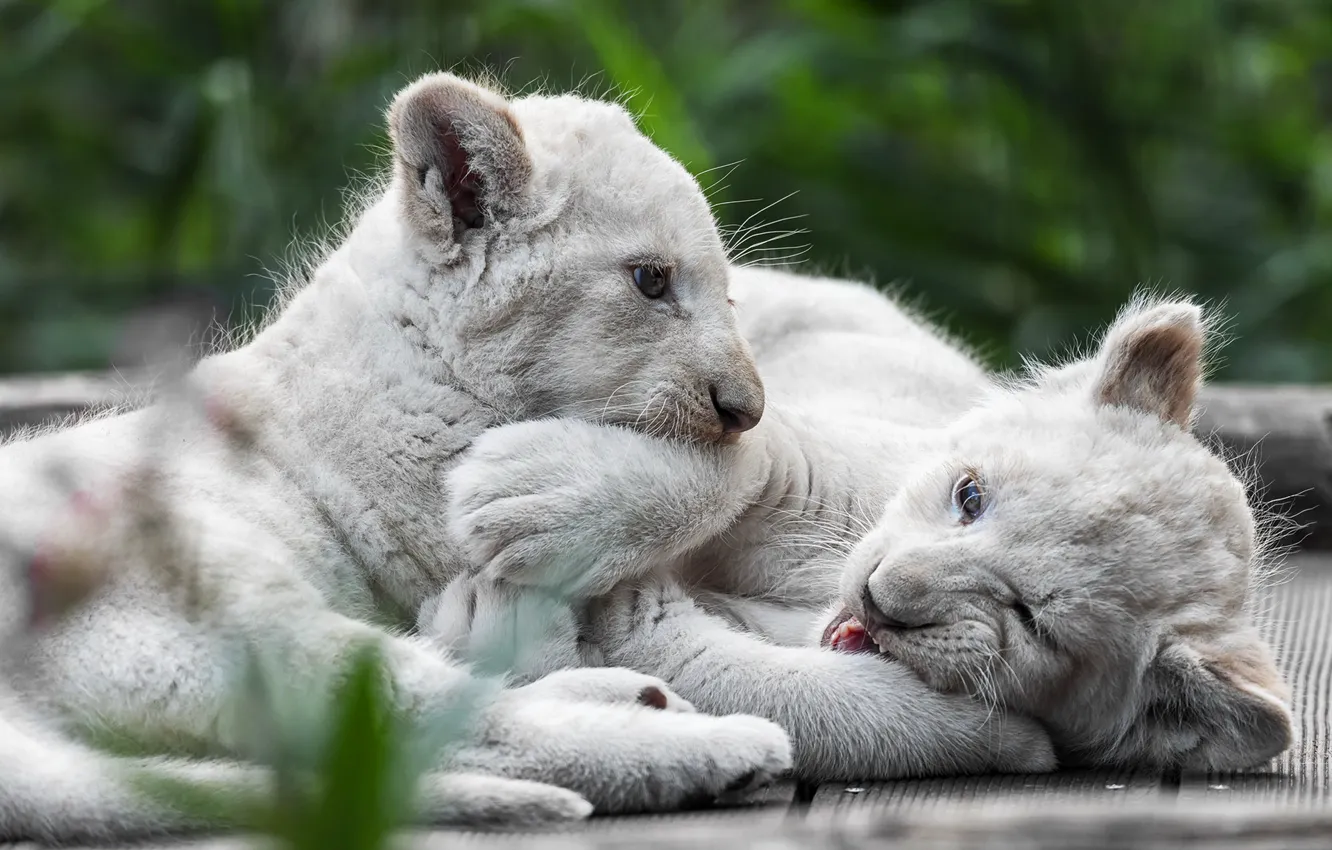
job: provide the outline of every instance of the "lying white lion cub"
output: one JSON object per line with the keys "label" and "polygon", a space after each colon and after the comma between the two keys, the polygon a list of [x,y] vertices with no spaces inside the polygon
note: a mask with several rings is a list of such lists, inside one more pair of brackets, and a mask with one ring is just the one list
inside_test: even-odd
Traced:
{"label": "lying white lion cub", "polygon": [[[649,142],[620,107],[573,97],[530,97],[513,101],[448,75],[433,75],[402,91],[389,113],[395,163],[392,183],[362,214],[347,237],[250,344],[202,362],[190,378],[214,419],[164,404],[5,445],[0,457],[0,839],[101,839],[203,824],[129,791],[125,768],[144,768],[237,792],[263,791],[267,773],[229,761],[110,759],[76,743],[75,732],[102,727],[155,751],[245,758],[253,719],[230,697],[248,647],[281,664],[282,682],[300,693],[317,692],[367,641],[382,645],[398,710],[415,721],[454,708],[484,685],[434,647],[369,624],[398,611],[413,619],[421,602],[468,564],[444,520],[447,472],[470,442],[488,427],[559,411],[632,424],[669,436],[721,443],[753,425],[762,414],[762,387],[727,300],[727,261],[705,198],[685,170]],[[663,809],[781,774],[791,764],[787,735],[766,719],[699,715],[655,678],[619,669],[572,671],[481,698],[472,737],[457,741],[419,791],[422,820],[462,822],[573,818],[591,811]],[[55,552],[72,548],[111,567],[108,585],[86,605],[48,630],[27,634],[32,609],[23,570],[46,571]],[[151,488],[162,509],[131,511]]]}
{"label": "lying white lion cub", "polygon": [[[584,643],[545,651],[542,664],[608,663],[658,675],[704,711],[752,713],[778,721],[792,735],[797,772],[810,779],[867,778],[985,769],[1038,770],[1055,764],[1042,741],[1011,753],[1026,729],[1001,729],[962,709],[960,698],[1037,719],[1049,729],[1062,764],[1243,768],[1261,762],[1288,746],[1292,732],[1286,689],[1254,627],[1250,601],[1256,578],[1255,523],[1242,483],[1190,431],[1206,331],[1199,308],[1184,301],[1138,301],[1126,308],[1092,355],[1057,369],[1034,367],[1022,381],[992,379],[964,354],[865,286],[764,271],[734,270],[733,291],[769,393],[763,423],[734,447],[681,447],[619,429],[558,420],[504,426],[484,434],[452,474],[454,528],[487,570],[448,589],[427,627],[458,648],[467,646],[465,603],[478,615],[473,629],[492,630],[511,592],[493,581],[549,586],[598,599],[581,628]],[[574,571],[546,567],[569,562],[568,552],[584,556]]]}

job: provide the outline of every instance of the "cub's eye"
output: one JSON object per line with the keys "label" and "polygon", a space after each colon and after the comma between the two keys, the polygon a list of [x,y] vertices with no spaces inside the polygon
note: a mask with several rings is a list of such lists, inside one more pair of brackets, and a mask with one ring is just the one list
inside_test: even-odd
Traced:
{"label": "cub's eye", "polygon": [[1029,606],[1020,600],[1015,600],[1011,606],[1014,613],[1026,631],[1034,637],[1045,643],[1051,650],[1058,650],[1058,646],[1047,625],[1037,619],[1034,613]]}
{"label": "cub's eye", "polygon": [[650,299],[659,299],[665,295],[671,282],[671,268],[657,265],[634,265],[631,270],[634,282],[637,287],[644,296]]}
{"label": "cub's eye", "polygon": [[1037,634],[1037,628],[1034,615],[1029,606],[1019,600],[1014,602],[1012,606],[1014,612],[1025,628]]}
{"label": "cub's eye", "polygon": [[974,477],[968,474],[959,479],[954,486],[952,496],[953,509],[959,522],[964,525],[972,523],[981,516],[985,509],[987,504],[984,491]]}

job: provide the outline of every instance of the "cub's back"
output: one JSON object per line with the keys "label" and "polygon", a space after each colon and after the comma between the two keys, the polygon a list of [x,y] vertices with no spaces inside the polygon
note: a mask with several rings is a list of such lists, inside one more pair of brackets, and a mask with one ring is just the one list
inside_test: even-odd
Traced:
{"label": "cub's back", "polygon": [[965,352],[884,295],[861,283],[758,268],[737,268],[732,270],[731,291],[737,306],[741,328],[754,353],[770,400],[781,406],[821,407],[844,416],[867,417],[904,425],[927,426],[942,424],[967,410],[989,384],[985,371]]}

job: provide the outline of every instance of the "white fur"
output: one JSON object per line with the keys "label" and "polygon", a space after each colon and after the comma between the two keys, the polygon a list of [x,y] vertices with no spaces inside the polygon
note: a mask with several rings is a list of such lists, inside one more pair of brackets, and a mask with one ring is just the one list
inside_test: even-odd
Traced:
{"label": "white fur", "polygon": [[[982,770],[1044,770],[1056,763],[1042,723],[1064,763],[1240,768],[1262,761],[1290,743],[1287,693],[1252,622],[1249,598],[1260,567],[1253,515],[1239,479],[1186,430],[1200,376],[1204,331],[1199,310],[1188,302],[1134,302],[1091,356],[1058,369],[1035,369],[1027,381],[994,379],[954,346],[865,286],[766,271],[734,270],[733,292],[768,391],[769,414],[735,447],[686,447],[585,423],[549,419],[488,430],[453,472],[453,527],[488,564],[482,578],[464,579],[476,610],[493,616],[494,581],[522,582],[593,601],[578,649],[543,656],[623,665],[660,676],[704,711],[755,713],[778,721],[793,737],[797,772],[814,780]],[[834,617],[866,615],[866,599],[914,628],[879,628],[875,636],[891,658],[833,653],[815,646]],[[950,498],[967,469],[981,478],[993,503],[975,523],[961,524]],[[466,618],[451,610],[443,639],[465,647]]]}
{"label": "white fur", "polygon": [[[117,773],[137,766],[252,791],[268,781],[262,771],[236,763],[251,747],[248,716],[228,699],[247,648],[274,660],[287,687],[312,696],[326,691],[329,676],[368,642],[381,646],[397,708],[410,720],[425,720],[471,695],[479,712],[470,736],[454,744],[421,790],[422,819],[457,822],[580,817],[589,812],[666,808],[780,774],[790,763],[788,738],[768,720],[700,715],[656,678],[620,670],[579,670],[511,690],[479,678],[432,644],[400,634],[427,598],[471,563],[446,522],[447,477],[459,454],[489,427],[554,412],[631,425],[679,440],[729,440],[715,405],[761,413],[763,389],[728,304],[725,255],[704,198],[685,171],[640,134],[620,107],[567,96],[513,100],[447,75],[430,75],[403,91],[388,114],[395,147],[393,180],[299,292],[244,347],[204,359],[184,383],[204,407],[179,400],[10,443],[0,450],[0,644],[7,652],[0,694],[0,836],[66,840],[160,831],[196,825],[163,808],[129,796]],[[54,542],[97,559],[107,581],[87,603],[42,632],[27,633],[32,603],[22,572]],[[88,728],[108,730],[158,753],[208,753],[222,761],[114,761],[74,742]],[[99,518],[95,538],[61,537],[72,492],[91,494]],[[673,269],[670,296],[651,301],[636,290],[631,268],[646,262]]]}

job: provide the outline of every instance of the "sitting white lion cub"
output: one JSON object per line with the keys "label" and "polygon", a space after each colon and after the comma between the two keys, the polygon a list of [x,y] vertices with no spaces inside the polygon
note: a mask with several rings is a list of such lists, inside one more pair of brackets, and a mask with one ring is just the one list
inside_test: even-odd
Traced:
{"label": "sitting white lion cub", "polygon": [[[986,769],[1036,770],[1053,766],[1049,751],[1034,742],[1025,757],[993,752],[1023,739],[963,711],[957,697],[1038,719],[1049,729],[1062,763],[1228,769],[1252,766],[1288,747],[1292,732],[1285,688],[1254,626],[1250,603],[1256,575],[1255,521],[1240,480],[1189,432],[1206,340],[1201,310],[1187,301],[1136,302],[1124,310],[1093,355],[1057,369],[1035,367],[1023,381],[994,380],[957,349],[865,286],[736,269],[732,288],[769,394],[765,420],[735,447],[681,447],[618,429],[557,420],[508,426],[486,433],[452,474],[454,527],[488,569],[478,578],[458,580],[441,599],[442,620],[426,624],[455,646],[466,647],[460,604],[496,617],[508,592],[492,581],[548,586],[574,596],[600,596],[583,626],[586,643],[542,656],[544,662],[617,664],[659,676],[704,711],[754,713],[778,721],[792,735],[797,773],[810,779],[869,778]],[[577,570],[549,568],[568,563],[567,552],[585,555]]]}
{"label": "sitting white lion cub", "polygon": [[[570,96],[505,98],[449,75],[431,75],[402,91],[390,109],[393,181],[276,317],[247,346],[203,360],[188,380],[214,418],[165,404],[6,444],[0,454],[0,749],[0,839],[74,840],[200,826],[165,805],[130,793],[124,770],[141,767],[239,792],[265,789],[268,774],[231,761],[113,760],[76,743],[76,732],[101,727],[157,751],[243,759],[250,740],[244,711],[230,698],[247,646],[280,663],[283,683],[302,694],[317,691],[367,642],[381,645],[398,710],[414,721],[457,707],[484,684],[433,646],[368,624],[417,607],[469,563],[445,522],[448,472],[461,452],[488,427],[561,411],[710,443],[732,440],[762,415],[763,390],[727,299],[727,261],[706,201],[691,176],[641,135],[623,108]],[[465,822],[581,817],[589,812],[664,809],[781,774],[791,764],[788,737],[769,720],[698,715],[658,679],[624,670],[572,670],[522,688],[489,688],[470,738],[456,742],[419,792],[423,820]],[[32,605],[22,571],[44,572],[55,551],[72,546],[110,565],[108,584],[88,603],[48,629],[28,635]],[[165,513],[135,510],[148,477]]]}

